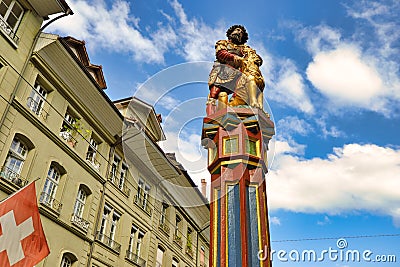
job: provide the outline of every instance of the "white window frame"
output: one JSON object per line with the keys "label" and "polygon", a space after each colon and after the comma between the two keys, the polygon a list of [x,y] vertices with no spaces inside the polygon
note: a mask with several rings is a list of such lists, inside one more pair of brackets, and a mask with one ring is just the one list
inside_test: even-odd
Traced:
{"label": "white window frame", "polygon": [[45,182],[42,193],[41,198],[41,202],[44,203],[48,204],[52,207],[53,203],[58,188],[61,175],[60,171],[52,164],[49,169]]}
{"label": "white window frame", "polygon": [[162,267],[163,260],[165,251],[159,246],[157,249],[156,263],[156,267]]}
{"label": "white window frame", "polygon": [[87,197],[87,193],[81,188],[79,188],[75,203],[74,207],[74,211],[73,214],[79,218],[82,218],[84,210]]}
{"label": "white window frame", "polygon": [[[7,7],[7,10],[4,15],[0,14],[1,19],[6,23],[9,28],[9,29],[3,27],[2,25],[3,30],[5,30],[7,34],[11,33],[9,32],[10,30],[14,32],[15,33],[22,19],[24,13],[24,9],[19,3],[17,0],[11,0],[11,2],[9,6],[6,6],[4,0],[0,0],[0,5],[3,5]],[[15,4],[16,5],[21,9],[21,13],[17,16],[12,12],[14,8]],[[11,25],[8,21],[10,17],[10,14],[15,16],[16,21],[14,25]]]}
{"label": "white window frame", "polygon": [[107,231],[107,225],[109,214],[111,214],[112,210],[113,209],[109,206],[105,204],[104,207],[103,211],[102,218],[99,231],[100,236],[99,236],[101,241],[103,241]]}
{"label": "white window frame", "polygon": [[141,232],[139,229],[138,234],[136,245],[136,249],[135,254],[140,257],[141,255],[143,243],[143,238],[144,240],[145,233]]}
{"label": "white window frame", "polygon": [[35,113],[37,116],[41,115],[43,108],[45,101],[46,103],[46,98],[48,94],[48,91],[36,81],[35,84],[34,88],[32,88],[32,90],[28,99],[28,103],[27,104],[31,111]]}
{"label": "white window frame", "polygon": [[168,205],[164,203],[162,203],[161,210],[160,221],[160,225],[164,225],[165,224],[167,219],[167,215]]}
{"label": "white window frame", "polygon": [[98,149],[99,143],[101,142],[99,142],[92,137],[90,140],[90,142],[87,153],[86,154],[86,160],[92,163],[92,164],[96,164],[96,157]]}
{"label": "white window frame", "polygon": [[27,146],[17,138],[14,138],[10,147],[8,156],[7,157],[4,165],[6,170],[2,170],[7,174],[5,176],[11,180],[15,178],[18,178],[21,173],[23,165],[26,159],[28,152],[29,151]]}
{"label": "white window frame", "polygon": [[119,182],[118,186],[120,190],[122,190],[124,186],[125,181],[128,170],[128,165],[127,165],[124,163],[122,163],[120,174]]}
{"label": "white window frame", "polygon": [[134,247],[136,234],[138,231],[138,227],[136,225],[132,224],[130,236],[128,247],[129,254],[130,253],[134,253],[133,249]]}
{"label": "white window frame", "polygon": [[60,267],[71,267],[73,262],[68,256],[64,254],[62,258],[62,259]]}
{"label": "white window frame", "polygon": [[114,155],[113,162],[111,168],[111,181],[114,183],[117,178],[118,170],[121,159],[118,156]]}

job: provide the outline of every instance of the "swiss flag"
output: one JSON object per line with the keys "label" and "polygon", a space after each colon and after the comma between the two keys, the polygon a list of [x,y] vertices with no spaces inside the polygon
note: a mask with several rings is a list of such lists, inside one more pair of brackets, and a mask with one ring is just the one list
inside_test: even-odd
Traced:
{"label": "swiss flag", "polygon": [[6,199],[0,202],[0,267],[31,267],[38,263],[50,253],[42,226],[38,209],[36,195],[35,183],[34,182],[15,193]]}

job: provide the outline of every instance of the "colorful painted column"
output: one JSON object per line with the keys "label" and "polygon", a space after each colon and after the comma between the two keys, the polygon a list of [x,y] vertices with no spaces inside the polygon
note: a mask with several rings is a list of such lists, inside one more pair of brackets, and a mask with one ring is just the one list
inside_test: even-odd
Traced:
{"label": "colorful painted column", "polygon": [[274,134],[274,125],[267,113],[257,108],[226,107],[208,115],[203,119],[202,139],[203,145],[208,151],[208,169],[211,174],[211,191],[210,196],[211,210],[210,223],[211,227],[210,266],[215,267],[254,267],[258,266],[262,267],[273,266],[268,256],[270,252],[270,245],[267,202],[266,193],[265,175],[268,171],[267,152],[269,142]]}

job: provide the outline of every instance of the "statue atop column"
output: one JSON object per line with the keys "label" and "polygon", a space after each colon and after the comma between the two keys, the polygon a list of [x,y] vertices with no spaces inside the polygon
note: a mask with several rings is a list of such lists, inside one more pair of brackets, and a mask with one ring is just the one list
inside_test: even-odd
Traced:
{"label": "statue atop column", "polygon": [[[262,58],[257,54],[255,50],[246,44],[248,38],[248,34],[244,26],[240,25],[233,25],[226,31],[227,40],[221,40],[217,41],[215,46],[216,54],[216,60],[210,73],[208,85],[210,90],[207,103],[207,115],[213,114],[217,110],[225,108],[227,105],[232,107],[239,106],[248,106],[255,108],[263,109],[263,92],[265,85],[264,79],[259,68],[262,64]],[[233,94],[228,103],[228,94]]]}

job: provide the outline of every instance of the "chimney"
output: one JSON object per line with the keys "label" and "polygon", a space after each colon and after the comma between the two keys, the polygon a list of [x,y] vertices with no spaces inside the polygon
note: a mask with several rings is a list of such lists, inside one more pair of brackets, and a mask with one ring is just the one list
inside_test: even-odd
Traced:
{"label": "chimney", "polygon": [[206,193],[207,184],[206,179],[201,179],[201,192],[205,198],[207,198]]}

